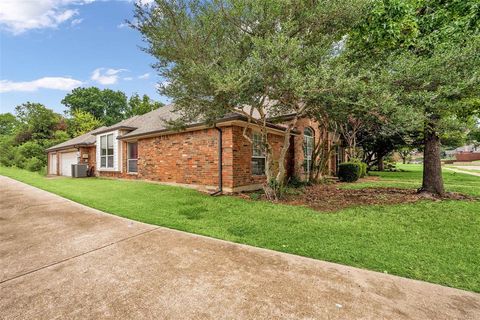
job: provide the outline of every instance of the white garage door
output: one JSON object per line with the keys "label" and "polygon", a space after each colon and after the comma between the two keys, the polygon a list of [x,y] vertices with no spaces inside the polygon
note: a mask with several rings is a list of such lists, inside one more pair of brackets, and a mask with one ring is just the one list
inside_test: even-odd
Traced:
{"label": "white garage door", "polygon": [[57,175],[57,155],[58,154],[54,153],[50,155],[50,159],[49,163],[50,167],[49,170],[49,174],[56,175]]}
{"label": "white garage door", "polygon": [[77,164],[77,152],[70,152],[68,153],[61,153],[60,156],[60,165],[61,175],[70,177],[72,176],[71,167],[72,164]]}

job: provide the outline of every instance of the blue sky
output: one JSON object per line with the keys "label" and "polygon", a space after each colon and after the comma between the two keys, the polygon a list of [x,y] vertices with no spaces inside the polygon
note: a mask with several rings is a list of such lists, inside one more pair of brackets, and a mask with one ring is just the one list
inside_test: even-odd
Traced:
{"label": "blue sky", "polygon": [[[146,94],[156,100],[167,102],[166,98],[159,95],[155,88],[156,83],[161,81],[152,68],[153,58],[138,48],[144,44],[139,33],[125,25],[125,19],[131,19],[133,15],[133,1],[54,0],[0,0],[0,113],[13,112],[16,105],[28,101],[39,102],[61,114],[64,110],[61,99],[74,88],[80,86],[94,86],[124,91],[129,97],[132,93]],[[151,1],[141,0],[146,3]]]}

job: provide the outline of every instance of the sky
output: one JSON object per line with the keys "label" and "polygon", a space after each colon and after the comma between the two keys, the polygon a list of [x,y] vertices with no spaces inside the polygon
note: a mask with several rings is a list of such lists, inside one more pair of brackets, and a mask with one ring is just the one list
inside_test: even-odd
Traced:
{"label": "sky", "polygon": [[[133,18],[134,2],[126,0],[98,1],[94,0],[0,0],[0,113],[14,112],[15,106],[28,101],[41,103],[61,114],[66,109],[61,103],[62,98],[74,88],[92,86],[124,91],[129,97],[132,93],[145,94],[156,100],[168,103],[168,98],[160,96],[156,89],[156,84],[162,81],[151,66],[155,59],[139,48],[145,46],[138,31],[132,29],[124,22]],[[147,5],[153,0],[135,0]]]}

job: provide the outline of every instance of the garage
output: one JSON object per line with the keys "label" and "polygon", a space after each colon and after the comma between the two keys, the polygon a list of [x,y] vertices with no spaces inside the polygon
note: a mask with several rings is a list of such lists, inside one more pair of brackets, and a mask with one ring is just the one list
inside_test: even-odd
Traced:
{"label": "garage", "polygon": [[77,155],[77,151],[73,152],[60,153],[60,173],[62,176],[66,176],[70,177],[72,176],[71,165],[73,164],[77,164],[78,162]]}
{"label": "garage", "polygon": [[53,175],[57,175],[57,154],[55,153],[50,153],[49,156],[49,174]]}

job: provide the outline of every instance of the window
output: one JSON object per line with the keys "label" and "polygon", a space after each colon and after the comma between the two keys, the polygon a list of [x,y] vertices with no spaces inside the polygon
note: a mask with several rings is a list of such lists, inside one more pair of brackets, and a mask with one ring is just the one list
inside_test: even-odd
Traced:
{"label": "window", "polygon": [[310,128],[305,128],[303,138],[303,142],[304,160],[303,165],[305,175],[306,173],[308,176],[312,168],[312,158],[314,147],[314,133],[312,129]]}
{"label": "window", "polygon": [[101,151],[100,156],[100,167],[103,168],[109,168],[113,169],[114,167],[114,153],[113,138],[113,134],[108,134],[100,137],[100,147]]}
{"label": "window", "polygon": [[133,142],[135,143],[128,143],[127,150],[128,150],[127,155],[127,169],[129,173],[135,173],[137,172],[138,154],[138,146],[137,142]]}
{"label": "window", "polygon": [[339,146],[336,146],[335,149],[335,168],[337,175],[338,173],[339,164],[344,162],[344,155],[343,148]]}
{"label": "window", "polygon": [[252,165],[252,175],[261,175],[265,174],[265,148],[263,139],[261,133],[253,133],[252,140],[252,157],[251,161]]}

